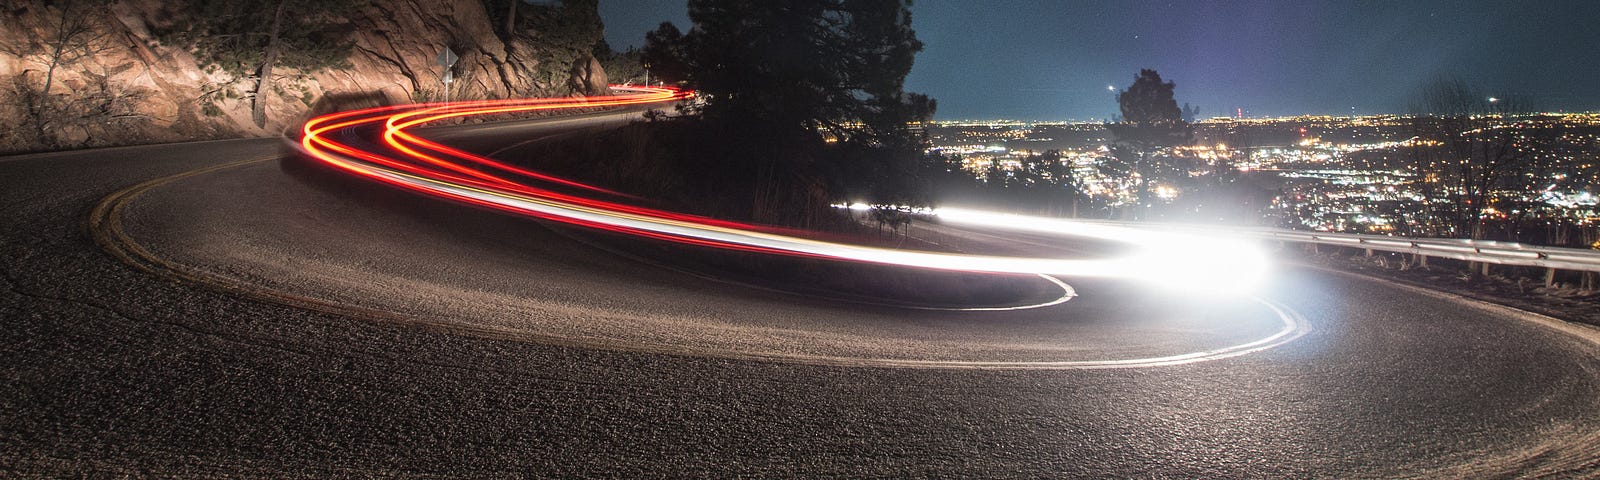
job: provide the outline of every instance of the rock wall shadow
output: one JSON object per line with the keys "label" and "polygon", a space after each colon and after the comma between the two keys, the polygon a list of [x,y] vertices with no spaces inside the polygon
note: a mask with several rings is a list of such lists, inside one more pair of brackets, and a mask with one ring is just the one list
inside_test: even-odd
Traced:
{"label": "rock wall shadow", "polygon": [[394,105],[394,101],[380,91],[374,90],[370,91],[350,92],[334,92],[326,93],[313,104],[308,112],[308,118],[336,112],[368,108],[383,107]]}

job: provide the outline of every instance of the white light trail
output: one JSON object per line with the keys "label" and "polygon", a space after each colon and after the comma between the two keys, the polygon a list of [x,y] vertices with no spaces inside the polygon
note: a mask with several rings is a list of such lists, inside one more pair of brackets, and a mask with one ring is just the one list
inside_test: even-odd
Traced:
{"label": "white light trail", "polygon": [[[824,241],[760,231],[754,226],[624,206],[527,188],[503,178],[448,164],[445,159],[401,144],[402,139],[444,153],[454,153],[447,147],[428,143],[405,132],[405,128],[443,117],[564,107],[568,105],[542,101],[503,102],[489,101],[455,105],[444,114],[433,108],[372,110],[383,115],[359,117],[360,112],[333,115],[307,124],[300,146],[306,153],[345,170],[424,193],[536,217],[716,247],[745,249],[919,268],[975,272],[1137,279],[1170,291],[1208,295],[1241,295],[1250,293],[1263,279],[1268,269],[1267,255],[1250,243],[1226,237],[950,208],[933,211],[910,209],[904,211],[937,215],[941,220],[952,223],[1099,239],[1138,247],[1132,255],[1113,258],[1047,258],[977,255],[896,249]],[[385,125],[384,140],[401,153],[450,172],[442,175],[424,168],[411,167],[380,152],[365,152],[333,141],[322,134],[349,125],[371,124]],[[612,96],[616,105],[653,100],[653,96]],[[654,89],[659,101],[679,98],[679,93],[669,89]],[[857,210],[870,207],[851,205],[843,207]],[[335,125],[327,122],[353,117]]]}
{"label": "white light trail", "polygon": [[1271,259],[1255,242],[1243,238],[1224,235],[1206,235],[1154,227],[1140,228],[1087,221],[1038,217],[954,208],[939,208],[932,213],[942,221],[957,224],[1095,239],[1137,246],[1135,254],[1113,260],[1124,269],[1115,276],[1141,280],[1182,292],[1218,295],[1249,293],[1257,289],[1270,271]]}

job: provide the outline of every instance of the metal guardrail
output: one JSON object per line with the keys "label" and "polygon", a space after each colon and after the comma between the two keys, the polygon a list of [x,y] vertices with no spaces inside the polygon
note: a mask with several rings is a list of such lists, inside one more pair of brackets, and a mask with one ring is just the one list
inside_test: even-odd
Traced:
{"label": "metal guardrail", "polygon": [[1510,242],[1456,239],[1416,238],[1354,234],[1310,232],[1276,229],[1248,229],[1242,233],[1262,239],[1368,249],[1378,251],[1415,254],[1425,256],[1504,265],[1529,266],[1588,272],[1600,272],[1600,251],[1570,248],[1536,246]]}
{"label": "metal guardrail", "polygon": [[[1359,234],[1315,232],[1263,227],[1235,227],[1194,224],[1168,224],[1118,220],[1090,219],[1071,219],[1070,222],[1117,228],[1172,231],[1176,233],[1232,236],[1260,240],[1324,245],[1417,255],[1425,266],[1427,258],[1439,258],[1475,262],[1487,265],[1504,265],[1538,267],[1552,269],[1545,279],[1547,283],[1554,281],[1554,270],[1563,270],[1600,273],[1600,250],[1529,245],[1520,243],[1483,240],[1407,237]],[[941,217],[936,209],[930,216],[936,218]],[[1017,219],[1028,219],[1017,215]]]}

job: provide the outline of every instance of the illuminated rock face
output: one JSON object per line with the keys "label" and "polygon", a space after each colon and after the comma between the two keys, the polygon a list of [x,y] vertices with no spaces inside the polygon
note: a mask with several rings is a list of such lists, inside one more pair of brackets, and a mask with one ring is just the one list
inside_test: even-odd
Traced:
{"label": "illuminated rock face", "polygon": [[[162,44],[189,14],[163,0],[124,0],[106,5],[79,5],[67,16],[86,19],[89,31],[73,39],[84,47],[85,55],[51,55],[63,15],[60,1],[19,0],[0,13],[0,153],[201,139],[275,135],[305,118],[306,114],[388,104],[443,100],[443,70],[435,60],[446,46],[459,55],[449,93],[451,100],[604,93],[605,74],[599,63],[584,53],[568,64],[541,64],[541,59],[572,58],[571,52],[552,54],[552,50],[580,48],[503,32],[504,20],[493,20],[485,5],[503,9],[490,0],[372,0],[341,20],[340,30],[350,32],[354,45],[343,68],[306,73],[280,67],[273,74],[278,80],[267,103],[267,125],[258,128],[249,118],[254,82],[219,69],[200,66],[186,45]],[[580,37],[600,37],[598,22]],[[539,6],[526,6],[521,15],[537,14]],[[62,57],[51,73],[51,58]],[[42,91],[49,76],[49,92]]]}
{"label": "illuminated rock face", "polygon": [[607,75],[602,66],[600,61],[591,54],[574,63],[570,73],[570,79],[568,83],[568,89],[575,95],[602,95],[607,93],[609,89]]}

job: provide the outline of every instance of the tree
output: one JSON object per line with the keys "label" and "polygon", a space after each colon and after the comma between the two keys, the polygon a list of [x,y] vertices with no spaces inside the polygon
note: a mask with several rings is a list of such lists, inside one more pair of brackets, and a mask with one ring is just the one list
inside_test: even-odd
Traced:
{"label": "tree", "polygon": [[[26,25],[16,25],[21,29],[40,29],[41,35],[14,36],[10,42],[0,42],[0,48],[24,61],[38,65],[43,71],[29,69],[4,86],[22,112],[20,121],[32,127],[26,134],[15,128],[0,132],[0,138],[10,137],[19,139],[18,144],[47,148],[93,145],[112,135],[102,135],[124,127],[123,121],[142,117],[135,108],[147,93],[145,89],[120,85],[109,79],[130,69],[133,65],[107,65],[102,54],[121,47],[114,36],[105,0],[61,0],[36,7],[37,17]],[[64,91],[58,91],[64,80],[71,87]],[[18,14],[18,23],[29,17]]]}
{"label": "tree", "polygon": [[541,48],[537,49],[535,82],[546,88],[554,88],[568,84],[575,67],[582,68],[594,54],[597,44],[603,39],[603,24],[598,12],[598,0],[566,0],[553,4],[524,4],[515,20],[518,26],[517,34],[526,37]]}
{"label": "tree", "polygon": [[691,0],[688,11],[695,26],[685,35],[667,23],[648,35],[643,61],[662,78],[684,81],[710,98],[702,112],[708,121],[737,125],[748,131],[765,130],[770,132],[823,131],[842,140],[876,141],[903,134],[906,124],[934,109],[928,97],[904,94],[903,81],[922,45],[911,28],[908,2],[872,0],[801,0],[785,2],[754,0]]}
{"label": "tree", "polygon": [[62,66],[76,63],[94,56],[107,48],[105,44],[109,33],[94,23],[96,17],[85,10],[102,6],[106,2],[94,0],[68,0],[58,4],[58,16],[53,34],[44,42],[46,73],[42,90],[47,97],[53,86],[55,73]]}
{"label": "tree", "polygon": [[1029,192],[1027,200],[1036,208],[1047,214],[1058,215],[1067,211],[1069,207],[1075,211],[1077,202],[1081,196],[1071,167],[1066,161],[1059,150],[1049,150],[1043,153],[1025,156],[1021,160],[1024,188]]}
{"label": "tree", "polygon": [[1114,150],[1122,161],[1131,165],[1131,173],[1137,176],[1137,198],[1139,205],[1136,211],[1142,211],[1149,203],[1149,179],[1164,174],[1175,174],[1173,166],[1153,161],[1160,157],[1153,156],[1157,149],[1188,144],[1192,136],[1191,124],[1183,120],[1183,113],[1174,99],[1175,83],[1163,80],[1155,70],[1142,69],[1131,86],[1117,95],[1122,121],[1106,125],[1120,147]]}
{"label": "tree", "polygon": [[693,112],[724,145],[717,155],[726,161],[717,170],[754,180],[743,182],[753,188],[753,211],[819,204],[814,197],[804,200],[783,190],[806,184],[827,184],[831,195],[851,194],[855,200],[886,204],[925,201],[928,179],[918,170],[934,163],[925,157],[926,139],[918,123],[931,117],[937,105],[929,96],[903,92],[903,82],[921,45],[911,28],[909,2],[876,0],[800,0],[780,2],[761,0],[690,0],[688,13],[694,25],[686,34],[667,22],[649,34],[640,58],[655,79],[683,83],[701,93],[704,103]]}
{"label": "tree", "polygon": [[[1422,192],[1431,193],[1443,190],[1450,200],[1447,214],[1451,229],[1457,235],[1465,234],[1474,239],[1483,239],[1485,234],[1484,213],[1497,190],[1514,188],[1519,184],[1526,184],[1524,177],[1531,172],[1533,155],[1538,139],[1546,129],[1532,122],[1523,121],[1517,117],[1530,111],[1527,98],[1516,96],[1489,97],[1481,90],[1458,79],[1441,78],[1428,82],[1416,93],[1412,103],[1412,127],[1417,136],[1411,150],[1412,166],[1423,183]],[[1432,182],[1444,185],[1442,189],[1432,187]]]}
{"label": "tree", "polygon": [[641,57],[641,51],[636,48],[630,48],[622,52],[614,51],[605,40],[601,39],[593,48],[593,55],[600,61],[604,71],[612,83],[625,83],[642,80],[644,73]]}
{"label": "tree", "polygon": [[513,35],[517,34],[516,27],[518,16],[517,9],[519,4],[525,0],[507,0],[507,8],[505,16],[504,30],[506,35]]}
{"label": "tree", "polygon": [[641,51],[641,66],[663,84],[672,84],[686,81],[689,77],[689,68],[687,64],[686,42],[683,34],[676,26],[669,22],[662,22],[655,31],[646,32],[646,45]]}
{"label": "tree", "polygon": [[244,2],[229,0],[191,0],[186,11],[193,12],[186,23],[180,26],[174,36],[193,45],[197,60],[203,66],[214,66],[233,74],[238,79],[253,82],[252,119],[259,127],[266,124],[266,103],[276,85],[275,71],[281,67],[305,73],[345,65],[354,42],[343,28],[345,15],[356,5],[357,0],[278,0],[274,2]]}

